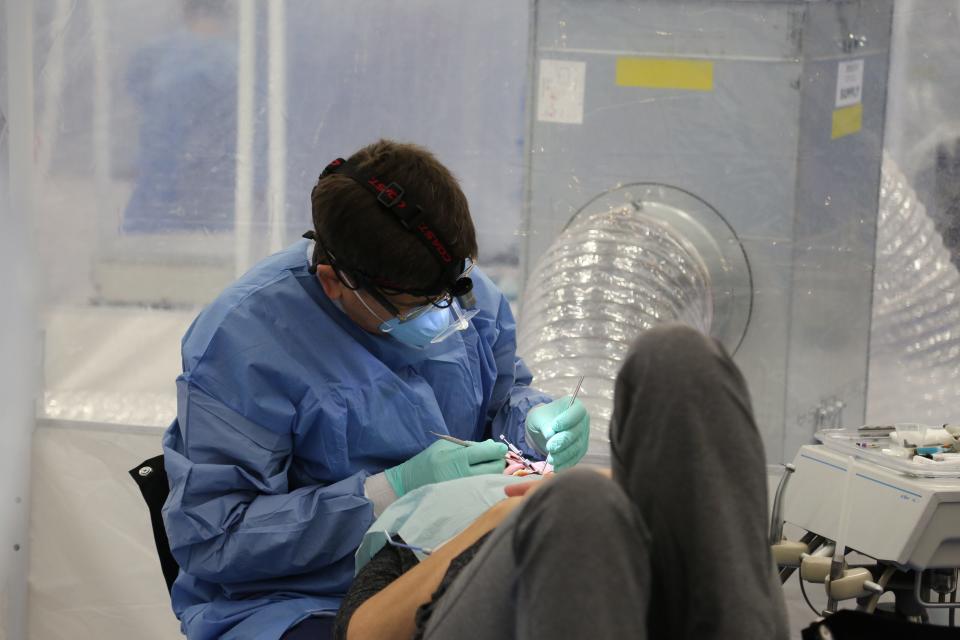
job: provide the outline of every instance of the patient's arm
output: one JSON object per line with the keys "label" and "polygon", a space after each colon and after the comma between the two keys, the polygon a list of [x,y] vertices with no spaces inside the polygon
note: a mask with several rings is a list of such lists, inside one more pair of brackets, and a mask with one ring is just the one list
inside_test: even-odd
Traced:
{"label": "patient's arm", "polygon": [[451,561],[496,526],[522,502],[522,498],[516,497],[501,501],[489,509],[461,533],[439,548],[423,561],[362,604],[351,617],[347,631],[347,640],[375,639],[382,640],[409,640],[415,631],[415,615],[418,607],[428,602],[443,578]]}

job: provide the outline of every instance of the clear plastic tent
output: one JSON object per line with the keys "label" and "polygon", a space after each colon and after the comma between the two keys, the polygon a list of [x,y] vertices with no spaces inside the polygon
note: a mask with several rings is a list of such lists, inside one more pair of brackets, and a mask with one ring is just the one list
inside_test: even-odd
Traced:
{"label": "clear plastic tent", "polygon": [[[255,261],[294,240],[310,225],[309,190],[324,164],[382,136],[414,141],[430,148],[460,177],[479,230],[481,264],[521,310],[526,279],[572,217],[597,195],[630,184],[670,179],[729,219],[732,195],[697,182],[697,174],[720,167],[745,193],[748,247],[762,247],[750,268],[777,271],[795,249],[773,224],[759,177],[766,161],[797,164],[763,146],[776,137],[733,136],[704,120],[700,130],[670,128],[692,112],[685,88],[644,88],[642,97],[617,84],[621,103],[593,109],[603,78],[597,56],[643,57],[610,17],[585,0],[514,0],[218,1],[0,0],[0,295],[5,307],[0,328],[3,481],[0,492],[0,639],[173,638],[180,636],[165,593],[145,509],[126,469],[159,452],[159,436],[175,413],[180,336],[204,303]],[[859,263],[878,289],[865,302],[862,375],[840,391],[860,398],[842,408],[831,394],[814,397],[810,414],[800,421],[782,407],[809,401],[781,380],[763,426],[772,463],[781,461],[823,421],[960,421],[956,313],[931,303],[898,268],[910,264],[940,282],[956,282],[960,196],[948,186],[960,173],[960,80],[954,70],[960,54],[960,7],[957,0],[891,0],[892,20],[883,77],[869,78],[884,94],[866,96],[865,124],[882,133],[855,169],[890,158],[886,187],[899,189],[882,195],[880,178],[856,187],[890,208],[876,223],[909,222],[926,240],[906,254],[891,227],[879,227],[876,257]],[[705,47],[736,43],[758,64],[764,47],[789,57],[779,10],[802,13],[812,4],[838,4],[824,30],[843,18],[854,35],[870,0],[829,3],[687,0],[680,2],[636,0],[620,4],[646,21],[644,35],[678,61],[690,58],[682,43],[699,39]],[[725,119],[741,109],[729,88],[753,83],[751,66],[726,65],[717,57],[714,79]],[[612,144],[627,139],[650,171],[621,154],[598,154],[603,163],[559,165],[558,157],[577,146]],[[650,149],[629,126],[629,109],[644,104],[676,149]],[[750,342],[759,325],[747,325],[741,362],[760,371],[767,352],[784,361],[790,348],[786,334],[769,343]],[[770,276],[755,293],[759,305],[785,297],[788,284]],[[787,79],[756,94],[778,99],[794,90]],[[732,30],[750,24],[751,40]],[[806,353],[830,352],[829,342]],[[909,329],[930,325],[922,337]]]}

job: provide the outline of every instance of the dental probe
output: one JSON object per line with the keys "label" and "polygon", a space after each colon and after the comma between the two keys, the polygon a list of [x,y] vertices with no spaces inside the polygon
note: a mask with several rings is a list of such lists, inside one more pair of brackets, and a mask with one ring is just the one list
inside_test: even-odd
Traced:
{"label": "dental probe", "polygon": [[581,389],[582,384],[585,376],[581,376],[572,395],[570,402],[568,406],[568,410],[572,406],[578,395]]}
{"label": "dental probe", "polygon": [[471,443],[467,441],[449,435],[433,432],[431,431],[430,433],[438,438],[448,441],[461,446],[467,447],[471,445]]}

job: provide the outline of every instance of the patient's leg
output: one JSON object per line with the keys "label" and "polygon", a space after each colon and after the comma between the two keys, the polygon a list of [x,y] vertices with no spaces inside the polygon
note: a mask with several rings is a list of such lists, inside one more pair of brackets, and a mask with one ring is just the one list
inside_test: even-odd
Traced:
{"label": "patient's leg", "polygon": [[672,325],[649,330],[638,339],[617,379],[611,435],[613,474],[638,508],[652,535],[650,554],[653,566],[650,636],[660,638],[785,638],[787,633],[780,585],[773,581],[773,569],[767,538],[767,498],[765,454],[752,413],[747,386],[737,367],[719,344],[689,328]]}
{"label": "patient's leg", "polygon": [[645,640],[650,575],[646,528],[620,486],[593,471],[571,470],[548,482],[493,532],[470,564],[461,572],[437,606],[426,628],[425,638],[455,638],[466,640],[515,638],[583,639],[627,638]]}

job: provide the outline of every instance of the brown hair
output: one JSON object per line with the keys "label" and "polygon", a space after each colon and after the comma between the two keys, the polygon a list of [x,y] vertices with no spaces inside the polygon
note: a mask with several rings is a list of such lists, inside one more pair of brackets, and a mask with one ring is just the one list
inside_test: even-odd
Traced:
{"label": "brown hair", "polygon": [[[317,237],[335,257],[339,266],[348,272],[353,267],[374,280],[395,283],[410,289],[426,289],[435,286],[444,271],[434,255],[414,233],[407,231],[392,213],[378,203],[376,196],[346,175],[335,174],[319,179],[311,194],[313,221]],[[435,231],[457,263],[467,258],[475,259],[477,252],[476,235],[468,204],[456,178],[431,152],[417,145],[381,140],[361,149],[349,158],[348,162],[398,184],[405,190],[405,199],[422,207],[428,224]]]}

